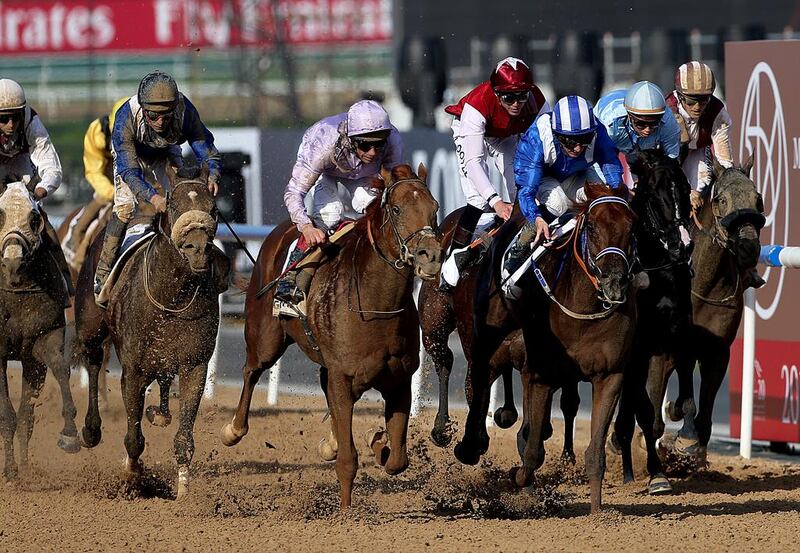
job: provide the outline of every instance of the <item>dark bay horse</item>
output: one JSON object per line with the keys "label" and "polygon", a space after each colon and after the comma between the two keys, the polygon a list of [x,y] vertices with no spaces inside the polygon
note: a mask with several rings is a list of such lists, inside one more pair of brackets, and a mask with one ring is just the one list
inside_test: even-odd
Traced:
{"label": "dark bay horse", "polygon": [[[439,290],[438,279],[422,282],[418,302],[423,344],[429,359],[436,371],[439,382],[439,395],[438,408],[431,436],[437,446],[446,447],[452,439],[449,415],[449,381],[454,358],[448,343],[449,336],[457,329],[468,365],[471,357],[474,295],[478,263],[464,271],[455,290],[450,294]],[[494,414],[495,422],[502,428],[508,428],[516,422],[518,414],[514,405],[511,372],[515,368],[521,371],[525,363],[525,350],[521,331],[517,330],[501,343],[494,355],[489,359],[492,381],[502,373],[504,380],[505,402]],[[464,208],[459,208],[447,216],[443,222],[441,244],[443,251],[447,251],[456,225]],[[518,217],[509,223],[519,225],[520,221]],[[471,389],[467,386],[467,394],[471,399]]]}
{"label": "dark bay horse", "polygon": [[579,220],[575,230],[559,249],[551,249],[538,260],[536,277],[531,270],[517,283],[524,292],[520,300],[506,304],[500,292],[500,258],[513,233],[499,232],[491,249],[492,260],[481,267],[475,303],[474,344],[471,371],[472,398],[462,441],[455,447],[455,455],[462,463],[475,464],[488,447],[485,418],[489,400],[489,370],[488,357],[513,330],[521,326],[525,341],[528,370],[523,373],[524,421],[518,435],[518,445],[523,464],[514,475],[518,486],[527,486],[544,460],[544,441],[552,431],[549,421],[552,395],[559,386],[574,386],[578,380],[589,380],[593,384],[591,439],[585,455],[586,469],[590,483],[592,512],[599,511],[605,463],[605,440],[622,385],[622,375],[631,347],[636,314],[634,302],[628,298],[633,241],[631,235],[634,217],[626,201],[604,185],[586,184],[588,203],[577,206]]}
{"label": "dark bay horse", "polygon": [[[33,432],[34,409],[44,384],[48,367],[53,372],[61,390],[64,425],[57,445],[72,454],[80,450],[75,421],[76,411],[69,385],[69,367],[64,355],[65,325],[64,306],[67,293],[61,273],[54,259],[41,244],[44,225],[44,216],[22,181],[0,186],[0,320],[2,324],[0,331],[0,426],[5,452],[4,475],[6,479],[13,479],[17,473],[13,439],[16,434],[19,444],[20,464],[24,469],[28,462],[28,444]],[[19,360],[22,364],[22,391],[19,410],[16,414],[9,398],[7,364],[8,360]]]}
{"label": "dark bay horse", "polygon": [[688,348],[689,354],[683,361],[686,365],[677,369],[692,374],[696,362],[700,369],[701,381],[697,414],[691,421],[690,410],[683,407],[694,397],[691,378],[682,379],[678,399],[668,403],[667,413],[673,421],[684,419],[684,424],[678,435],[675,446],[678,452],[697,456],[703,461],[711,432],[714,400],[727,371],[731,345],[737,333],[743,310],[743,296],[746,275],[757,265],[760,251],[759,232],[765,222],[763,201],[749,175],[753,164],[752,157],[742,168],[725,168],[715,165],[716,181],[704,190],[704,203],[693,229],[694,250],[692,256],[692,266],[695,272],[692,284],[693,323]]}
{"label": "dark bay horse", "polygon": [[239,442],[249,429],[248,415],[254,388],[261,374],[275,363],[291,343],[295,342],[310,359],[321,366],[320,379],[331,415],[331,439],[322,441],[320,451],[328,461],[336,458],[336,472],[340,483],[342,508],[349,508],[358,459],[352,434],[353,405],[370,387],[379,390],[385,401],[385,419],[388,433],[371,431],[367,442],[388,474],[397,474],[407,468],[406,438],[411,400],[411,378],[419,363],[419,322],[412,295],[413,278],[434,279],[441,267],[442,253],[436,235],[437,203],[425,185],[426,173],[421,165],[418,177],[408,165],[400,165],[374,183],[382,192],[349,234],[337,242],[338,254],[319,266],[310,287],[307,319],[281,319],[271,316],[274,292],[257,295],[263,285],[279,276],[289,245],[299,236],[295,226],[286,222],[278,226],[264,241],[247,291],[245,336],[247,347],[247,360],[243,372],[244,385],[234,419],[222,429],[221,436],[225,444],[231,446]]}
{"label": "dark bay horse", "polygon": [[[632,207],[637,216],[635,231],[637,246],[637,270],[645,272],[649,278],[649,286],[638,293],[637,302],[639,316],[630,364],[627,370],[612,442],[622,453],[624,482],[633,481],[631,445],[636,418],[642,430],[647,450],[647,467],[651,478],[647,488],[651,494],[668,493],[671,489],[656,451],[656,441],[664,432],[662,405],[669,376],[685,360],[687,341],[692,319],[690,298],[691,274],[689,263],[691,248],[688,231],[690,211],[689,184],[678,162],[658,151],[640,151],[631,165],[632,171],[639,176]],[[679,371],[682,381],[687,375]]]}
{"label": "dark bay horse", "polygon": [[193,428],[206,380],[208,362],[213,352],[219,321],[218,295],[227,288],[230,265],[227,257],[212,244],[216,229],[216,205],[207,185],[208,171],[204,165],[199,173],[184,168],[178,173],[167,170],[171,185],[167,200],[167,211],[156,218],[157,235],[136,251],[126,263],[110,295],[107,312],[96,305],[93,292],[93,276],[102,244],[101,235],[94,243],[80,273],[76,298],[76,336],[74,354],[75,360],[82,360],[89,371],[89,404],[82,436],[86,447],[95,447],[101,439],[101,422],[98,406],[98,375],[109,336],[113,341],[123,369],[121,384],[128,428],[124,441],[127,453],[126,468],[133,477],[142,472],[140,458],[146,444],[141,429],[146,387],[156,379],[162,387],[179,375],[180,419],[174,442],[178,473],[177,497],[182,498],[188,492],[189,467],[194,451]]}

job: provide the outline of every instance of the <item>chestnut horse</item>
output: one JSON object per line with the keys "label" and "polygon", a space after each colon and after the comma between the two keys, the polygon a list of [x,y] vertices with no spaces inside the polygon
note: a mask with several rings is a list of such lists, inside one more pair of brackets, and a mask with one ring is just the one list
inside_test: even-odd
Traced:
{"label": "chestnut horse", "polygon": [[327,460],[336,459],[336,472],[340,483],[342,508],[349,508],[358,460],[352,433],[353,405],[370,387],[380,391],[385,401],[385,420],[389,435],[381,431],[369,434],[368,443],[388,474],[397,474],[407,468],[406,438],[411,400],[411,378],[419,364],[419,322],[412,295],[414,274],[423,279],[435,279],[441,265],[442,254],[436,235],[437,203],[425,185],[426,171],[420,165],[418,177],[407,164],[383,172],[383,181],[375,179],[374,186],[382,189],[381,199],[373,202],[351,232],[336,243],[338,254],[319,265],[310,288],[307,319],[285,319],[272,317],[273,292],[258,295],[263,285],[279,276],[290,245],[299,235],[294,225],[284,221],[267,237],[263,245],[247,291],[245,332],[247,359],[243,372],[243,389],[233,420],[221,430],[222,441],[229,446],[237,444],[249,429],[248,415],[254,388],[261,374],[275,363],[291,343],[295,342],[310,359],[321,366],[320,379],[331,416],[331,438],[320,443],[320,451]]}
{"label": "chestnut horse", "polygon": [[694,250],[692,256],[692,266],[695,272],[692,284],[693,323],[690,334],[689,355],[678,370],[693,374],[696,361],[700,370],[701,382],[696,417],[692,418],[686,402],[694,397],[693,380],[689,377],[682,380],[678,398],[668,403],[667,413],[673,421],[685,420],[675,445],[678,452],[697,456],[703,461],[711,432],[714,400],[727,371],[731,345],[736,335],[742,315],[745,275],[756,266],[760,252],[759,232],[765,222],[763,201],[749,175],[753,165],[752,157],[742,168],[725,168],[715,165],[716,181],[705,189],[703,206],[693,228]]}
{"label": "chestnut horse", "polygon": [[[53,258],[42,245],[44,216],[22,181],[0,186],[0,300],[0,319],[2,323],[0,334],[0,434],[3,440],[5,453],[4,477],[10,480],[17,475],[18,468],[14,453],[14,439],[15,433],[19,443],[20,465],[26,469],[28,462],[28,444],[33,432],[34,409],[44,384],[48,368],[53,372],[61,390],[64,425],[57,445],[72,454],[80,450],[75,421],[76,411],[69,385],[69,367],[64,356],[65,327],[64,304],[67,292],[60,272]],[[22,362],[22,391],[19,409],[16,414],[9,397],[7,370],[7,361],[15,359]]]}
{"label": "chestnut horse", "polygon": [[528,370],[523,373],[523,424],[518,434],[518,445],[523,464],[515,473],[516,485],[527,486],[544,460],[544,441],[552,430],[549,422],[552,393],[562,385],[573,386],[579,380],[590,380],[593,387],[591,437],[586,453],[586,469],[590,484],[592,513],[600,509],[605,462],[605,440],[622,385],[622,376],[631,346],[636,317],[634,301],[628,298],[633,241],[631,234],[634,217],[626,201],[604,185],[586,184],[587,203],[577,206],[579,219],[572,235],[561,242],[562,249],[551,248],[537,260],[537,270],[528,272],[517,284],[524,290],[521,300],[505,303],[500,292],[500,265],[505,248],[513,236],[513,228],[498,234],[491,250],[491,261],[481,266],[475,300],[474,346],[470,375],[473,394],[462,441],[455,447],[455,455],[463,463],[475,465],[489,446],[485,420],[489,399],[489,357],[512,331],[521,326],[525,342]]}
{"label": "chestnut horse", "polygon": [[84,360],[89,372],[89,404],[82,436],[86,447],[95,447],[101,439],[101,420],[98,408],[98,375],[109,335],[113,341],[122,367],[121,384],[128,428],[124,441],[127,453],[126,468],[133,478],[141,474],[142,466],[139,459],[145,447],[141,426],[146,388],[156,379],[162,387],[179,374],[180,420],[174,443],[178,472],[177,497],[184,497],[188,490],[188,468],[194,453],[193,427],[206,381],[207,365],[214,349],[219,320],[218,295],[226,289],[230,267],[227,257],[212,244],[216,229],[216,208],[214,199],[208,189],[208,171],[204,165],[198,175],[187,168],[177,173],[171,168],[167,171],[171,185],[167,200],[167,211],[156,218],[157,235],[134,252],[123,268],[111,293],[106,311],[96,306],[93,290],[93,276],[102,244],[102,236],[97,238],[80,272],[76,297],[76,333],[74,360]]}

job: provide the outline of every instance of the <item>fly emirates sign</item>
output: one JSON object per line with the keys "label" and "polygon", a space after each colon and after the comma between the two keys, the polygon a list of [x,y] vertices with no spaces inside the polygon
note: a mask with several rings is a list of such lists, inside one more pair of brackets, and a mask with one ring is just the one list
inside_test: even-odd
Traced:
{"label": "fly emirates sign", "polygon": [[219,47],[272,44],[279,33],[290,44],[388,43],[391,39],[392,0],[103,0],[18,1],[0,2],[0,55],[72,52],[95,50],[167,50],[191,47]]}

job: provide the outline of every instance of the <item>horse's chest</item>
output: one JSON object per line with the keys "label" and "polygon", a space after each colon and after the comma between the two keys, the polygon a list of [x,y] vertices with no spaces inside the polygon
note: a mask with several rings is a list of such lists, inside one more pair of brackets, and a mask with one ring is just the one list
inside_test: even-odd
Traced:
{"label": "horse's chest", "polygon": [[8,352],[19,352],[26,349],[35,342],[37,338],[65,325],[63,310],[54,303],[49,297],[42,294],[24,294],[2,293],[0,299],[0,326],[2,330],[0,336],[4,344],[4,349]]}

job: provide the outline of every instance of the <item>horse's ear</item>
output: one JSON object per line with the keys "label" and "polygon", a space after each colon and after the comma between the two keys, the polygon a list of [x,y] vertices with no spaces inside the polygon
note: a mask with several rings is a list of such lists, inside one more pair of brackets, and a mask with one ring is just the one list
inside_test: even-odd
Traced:
{"label": "horse's ear", "polygon": [[421,180],[426,183],[428,174],[427,170],[424,164],[420,163],[417,170],[417,174],[420,179]]}
{"label": "horse's ear", "polygon": [[[754,164],[754,156],[751,154],[745,162],[741,169],[744,174],[749,178]],[[716,157],[715,160],[716,163]]]}
{"label": "horse's ear", "polygon": [[717,177],[721,175],[725,169],[719,162],[715,155],[713,161],[713,168],[714,172]]}
{"label": "horse's ear", "polygon": [[392,171],[385,166],[381,166],[381,177],[385,183],[384,186],[388,188],[393,181]]}

